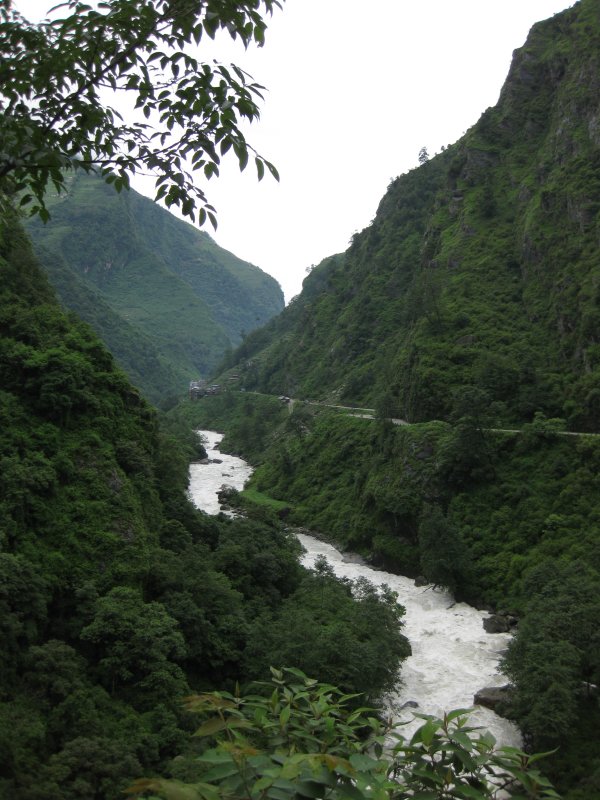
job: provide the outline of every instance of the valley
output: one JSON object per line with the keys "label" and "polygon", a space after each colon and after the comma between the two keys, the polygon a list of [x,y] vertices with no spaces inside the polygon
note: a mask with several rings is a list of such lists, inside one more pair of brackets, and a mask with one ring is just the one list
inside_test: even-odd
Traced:
{"label": "valley", "polygon": [[[188,158],[204,178],[218,177],[222,157],[277,177],[277,170],[248,143],[238,123],[257,119],[261,88],[239,69],[195,61],[187,46],[219,32],[261,46],[274,0],[207,3],[190,15],[177,3],[112,0],[97,7],[72,3],[64,20],[31,24],[10,4],[0,7],[0,106],[0,752],[0,800],[114,800],[125,795],[166,800],[500,800],[597,800],[600,795],[600,15],[598,0],[583,0],[535,26],[515,53],[499,99],[457,141],[391,180],[370,225],[353,235],[347,249],[308,269],[301,293],[286,307],[277,281],[127,186],[133,174],[157,172],[157,199],[192,220],[214,220],[214,208],[183,162]],[[130,94],[145,122],[130,123],[103,103],[99,91],[105,83]],[[461,710],[484,685],[508,685],[497,708],[503,717]],[[427,715],[398,740],[386,719],[406,705]],[[202,378],[222,390],[191,400],[186,388]],[[517,749],[498,751],[492,738],[470,728],[480,722]],[[220,492],[230,478],[239,488]],[[203,444],[194,431],[211,431]]]}

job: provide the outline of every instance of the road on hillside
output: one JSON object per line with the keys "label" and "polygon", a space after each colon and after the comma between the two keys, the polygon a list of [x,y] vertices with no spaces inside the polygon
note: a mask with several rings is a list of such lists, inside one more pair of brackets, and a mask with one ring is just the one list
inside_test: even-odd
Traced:
{"label": "road on hillside", "polygon": [[[279,396],[287,402],[290,413],[297,402],[315,406],[342,410],[350,412],[349,416],[367,419],[376,419],[375,409],[365,408],[359,408],[352,406],[346,406],[334,404],[330,404],[318,401],[301,400],[294,398]],[[599,437],[600,433],[565,431],[552,431],[548,433],[564,436],[576,436]],[[494,433],[519,434],[524,432],[520,429],[508,429],[486,428],[482,430]],[[388,418],[395,425],[401,426],[414,424],[399,418]],[[271,397],[276,396],[258,392],[247,392],[250,394],[254,394]]]}

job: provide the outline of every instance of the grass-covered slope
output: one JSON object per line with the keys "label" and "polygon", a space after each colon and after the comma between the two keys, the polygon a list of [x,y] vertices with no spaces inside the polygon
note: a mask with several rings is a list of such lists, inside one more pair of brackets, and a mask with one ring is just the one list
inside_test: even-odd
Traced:
{"label": "grass-covered slope", "polygon": [[600,196],[599,75],[600,23],[596,0],[583,0],[568,11],[535,26],[523,48],[517,50],[497,107],[488,109],[460,141],[390,185],[372,225],[356,236],[348,252],[319,266],[306,280],[302,294],[284,314],[244,344],[239,363],[251,362],[243,378],[247,387],[314,398],[332,395],[371,406],[384,398],[396,415],[415,420],[445,418],[453,408],[453,395],[462,387],[474,385],[487,392],[500,420],[528,420],[535,410],[566,417],[574,429],[595,429],[599,419],[599,344],[598,248]]}
{"label": "grass-covered slope", "polygon": [[[52,218],[46,225],[34,219],[27,226],[39,251],[47,265],[64,303],[94,326],[137,384],[153,398],[181,394],[188,379],[209,374],[226,350],[240,342],[243,334],[262,324],[283,308],[283,294],[275,280],[219,247],[208,235],[177,219],[134,191],[119,194],[94,176],[77,175],[72,178],[68,195],[49,202]],[[100,313],[106,304],[122,321],[115,326]],[[78,285],[82,281],[98,298],[96,309]],[[78,279],[67,279],[66,269],[72,269]],[[139,364],[141,346],[146,350],[143,364]],[[172,373],[172,386],[163,388]]]}

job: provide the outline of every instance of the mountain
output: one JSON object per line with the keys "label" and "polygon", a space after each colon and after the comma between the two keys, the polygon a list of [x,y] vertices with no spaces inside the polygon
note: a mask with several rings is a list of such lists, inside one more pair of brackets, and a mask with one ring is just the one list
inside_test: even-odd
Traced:
{"label": "mountain", "polygon": [[183,392],[189,379],[208,375],[230,347],[240,343],[245,334],[264,323],[283,308],[283,295],[277,282],[258,268],[222,249],[205,233],[176,218],[133,190],[119,194],[97,177],[83,174],[72,175],[67,196],[50,198],[51,221],[45,225],[35,218],[27,226],[43,263],[64,304],[90,323],[97,331],[137,385],[155,402]]}
{"label": "mountain", "polygon": [[597,1],[584,0],[567,11],[533,27],[525,45],[516,51],[497,106],[488,109],[460,141],[390,184],[372,224],[354,237],[348,252],[324,261],[305,280],[302,293],[277,319],[247,339],[237,356],[244,387],[315,399],[332,398],[371,406],[384,401],[395,415],[414,421],[448,417],[462,388],[476,386],[486,393],[499,421],[530,421],[535,411],[565,417],[574,430],[597,430],[600,422],[600,325],[598,255],[600,195],[600,36]]}

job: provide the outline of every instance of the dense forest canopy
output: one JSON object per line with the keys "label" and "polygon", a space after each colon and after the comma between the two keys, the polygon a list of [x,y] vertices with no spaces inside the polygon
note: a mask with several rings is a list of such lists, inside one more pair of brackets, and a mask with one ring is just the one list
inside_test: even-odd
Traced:
{"label": "dense forest canopy", "polygon": [[[0,598],[3,647],[0,667],[0,797],[7,800],[112,800],[138,775],[186,768],[173,757],[195,752],[181,698],[193,690],[234,689],[237,682],[268,677],[272,658],[286,658],[297,624],[305,627],[306,664],[298,654],[296,662],[351,693],[363,690],[371,701],[396,681],[400,662],[410,649],[400,629],[403,610],[392,596],[380,597],[366,583],[357,588],[324,570],[314,574],[300,568],[298,543],[268,520],[212,520],[193,508],[186,496],[189,460],[205,454],[188,427],[161,419],[115,364],[112,356],[87,325],[60,307],[12,207],[27,182],[43,210],[42,192],[50,180],[62,187],[69,158],[86,163],[73,119],[52,121],[62,101],[72,101],[81,112],[92,109],[92,84],[73,87],[69,68],[83,68],[75,46],[96,12],[71,4],[72,16],[60,23],[31,27],[5,4],[2,9],[4,69],[2,141],[6,158],[0,178],[2,214],[0,220],[0,469]],[[238,23],[241,38],[260,37],[264,26],[255,3],[199,4],[203,28]],[[357,683],[351,651],[331,663],[328,657],[341,636],[353,638],[365,661]],[[140,4],[114,3],[106,23],[124,26],[124,13],[144,15]],[[179,7],[170,22],[183,38],[194,33]],[[101,59],[86,65],[96,78],[103,71]],[[61,61],[56,36],[64,45],[64,74],[60,77]],[[218,6],[223,15],[215,19],[210,9]],[[259,644],[268,633],[270,650]],[[110,62],[115,68],[122,63],[117,55]],[[19,92],[32,99],[28,108]]]}
{"label": "dense forest canopy", "polygon": [[412,421],[447,419],[460,410],[461,394],[473,388],[485,393],[487,405],[498,427],[532,421],[536,412],[564,419],[572,431],[597,431],[600,427],[598,340],[600,327],[597,269],[598,207],[600,172],[598,129],[598,57],[600,37],[596,2],[584,1],[533,28],[524,46],[516,51],[501,97],[460,140],[410,172],[392,180],[371,225],[355,235],[347,252],[324,260],[306,277],[302,294],[278,318],[249,337],[231,364],[240,373],[242,387],[314,400],[331,399],[373,407],[384,399],[397,417]]}
{"label": "dense forest canopy", "polygon": [[[299,544],[271,522],[258,520],[213,520],[193,508],[186,496],[189,460],[204,454],[188,426],[162,421],[115,365],[111,355],[88,327],[60,308],[15,217],[5,217],[0,227],[0,419],[0,597],[3,645],[0,666],[0,797],[7,800],[114,798],[137,775],[164,770],[172,774],[171,758],[194,747],[187,737],[190,727],[180,699],[191,692],[217,688],[233,690],[235,683],[268,677],[270,662],[294,656],[297,664],[348,692],[362,691],[373,700],[396,681],[400,660],[410,652],[400,626],[403,611],[392,596],[378,596],[372,587],[337,580],[327,569],[313,575],[298,565]],[[341,636],[351,645],[332,662],[331,658]],[[304,654],[297,652],[295,630],[303,630]],[[353,667],[354,652],[362,654],[360,673]]]}

